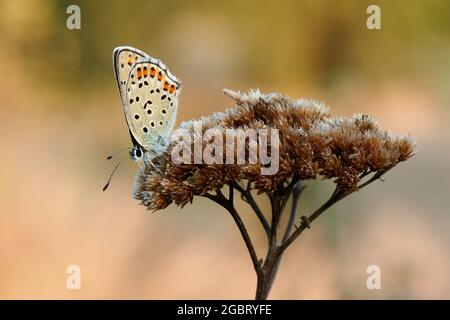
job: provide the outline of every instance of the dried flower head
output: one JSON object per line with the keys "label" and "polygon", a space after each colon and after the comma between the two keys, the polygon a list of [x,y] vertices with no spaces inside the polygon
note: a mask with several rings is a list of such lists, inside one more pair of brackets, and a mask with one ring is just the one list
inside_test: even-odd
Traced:
{"label": "dried flower head", "polygon": [[[173,141],[163,153],[152,160],[155,167],[148,165],[137,174],[134,196],[148,208],[154,210],[162,209],[173,203],[181,207],[192,201],[194,196],[203,196],[210,192],[219,190],[225,185],[247,179],[258,193],[271,193],[294,180],[331,179],[342,192],[352,192],[358,190],[361,180],[369,174],[375,174],[377,178],[402,161],[406,160],[413,155],[415,146],[411,137],[395,136],[380,129],[376,121],[368,115],[356,115],[350,118],[332,116],[328,107],[318,101],[302,99],[295,101],[281,94],[261,94],[257,89],[245,94],[224,89],[225,94],[234,100],[235,106],[225,111],[201,118],[202,134],[208,129],[215,128],[225,135],[227,129],[277,129],[279,134],[279,142],[276,147],[279,157],[279,167],[277,173],[272,175],[261,175],[262,163],[226,164],[215,163],[211,164],[176,164],[172,161],[171,153],[177,142]],[[182,128],[189,130],[194,138],[201,141],[202,148],[193,152],[203,152],[209,141],[196,133],[194,128],[196,120],[181,123]],[[259,140],[248,141],[258,145]],[[224,148],[228,148],[224,141]]]}

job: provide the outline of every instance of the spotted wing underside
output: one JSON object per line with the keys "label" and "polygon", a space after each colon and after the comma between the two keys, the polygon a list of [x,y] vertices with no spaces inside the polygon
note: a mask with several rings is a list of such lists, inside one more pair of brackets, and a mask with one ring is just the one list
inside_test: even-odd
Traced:
{"label": "spotted wing underside", "polygon": [[125,91],[126,81],[128,77],[128,74],[134,63],[141,61],[150,57],[142,51],[132,47],[125,46],[121,46],[114,49],[113,54],[113,63],[115,74],[116,80],[121,98],[122,104],[126,103],[125,102]]}
{"label": "spotted wing underside", "polygon": [[126,83],[125,90],[126,99],[124,106],[125,112],[131,133],[140,145],[147,150],[153,150],[157,146],[169,139],[175,122],[181,82],[172,74],[163,63],[156,59],[150,57],[140,62],[135,63],[130,69]]}

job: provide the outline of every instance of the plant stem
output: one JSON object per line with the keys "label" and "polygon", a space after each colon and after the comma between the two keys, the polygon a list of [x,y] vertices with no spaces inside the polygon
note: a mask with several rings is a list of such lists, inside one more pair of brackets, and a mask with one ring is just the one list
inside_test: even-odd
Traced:
{"label": "plant stem", "polygon": [[[364,182],[360,184],[356,190],[345,191],[345,192],[336,187],[333,193],[327,201],[313,213],[306,218],[311,223],[330,207],[355,191],[363,188],[367,186],[373,182],[381,178],[390,168],[389,169],[375,173],[371,178]],[[281,255],[287,248],[307,227],[303,222],[300,226],[296,226],[296,230],[279,246],[277,254]],[[368,173],[364,173],[362,177],[368,175]]]}
{"label": "plant stem", "polygon": [[[219,189],[215,194],[208,193],[203,196],[212,200],[226,209],[230,213],[240,232],[245,243],[253,264],[257,277],[257,285],[255,297],[256,300],[263,300],[267,299],[275,279],[283,253],[298,237],[306,228],[324,212],[333,205],[355,191],[363,188],[377,180],[391,168],[382,172],[378,172],[364,182],[360,184],[356,190],[343,191],[337,186],[327,201],[310,215],[306,217],[302,217],[302,222],[297,226],[295,223],[300,196],[305,188],[297,178],[293,177],[292,181],[285,187],[281,187],[269,195],[272,214],[270,226],[251,194],[250,187],[244,189],[238,182],[234,181],[229,184],[229,198],[227,199]],[[238,190],[241,194],[242,198],[251,206],[264,229],[268,240],[268,247],[265,259],[259,260],[252,241],[249,235],[246,227],[234,206],[234,190]],[[291,194],[293,198],[288,223],[285,230],[280,244],[277,241],[278,226],[285,208],[287,202]],[[361,178],[366,176],[371,172],[366,172],[359,177]]]}
{"label": "plant stem", "polygon": [[203,195],[212,200],[226,209],[230,213],[234,220],[243,238],[249,252],[254,268],[257,273],[260,271],[260,266],[258,258],[251,239],[243,222],[235,208],[232,202],[232,196],[231,201],[228,199],[218,190],[216,195],[208,194]]}
{"label": "plant stem", "polygon": [[[282,243],[284,243],[290,235],[295,224],[295,220],[297,215],[297,210],[299,202],[300,197],[303,191],[306,186],[302,185],[300,180],[294,186],[292,190],[292,203],[288,222],[283,236]],[[269,293],[272,286],[276,275],[278,271],[278,268],[281,262],[282,255],[280,255],[275,261],[273,268],[271,272],[267,291],[268,289]]]}
{"label": "plant stem", "polygon": [[267,236],[269,236],[270,232],[270,227],[264,215],[254,199],[249,188],[245,189],[237,182],[235,180],[232,184],[234,188],[235,188],[240,192],[243,199],[246,202],[251,206],[261,223]]}

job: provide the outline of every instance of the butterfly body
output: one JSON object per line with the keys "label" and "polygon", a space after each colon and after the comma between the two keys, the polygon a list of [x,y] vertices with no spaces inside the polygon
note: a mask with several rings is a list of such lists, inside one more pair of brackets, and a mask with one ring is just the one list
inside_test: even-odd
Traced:
{"label": "butterfly body", "polygon": [[169,140],[175,122],[178,105],[178,98],[182,82],[176,78],[161,61],[152,57],[140,50],[130,47],[116,47],[113,53],[113,65],[125,116],[133,145],[130,155],[134,161],[143,162],[151,162],[151,158],[163,151]]}

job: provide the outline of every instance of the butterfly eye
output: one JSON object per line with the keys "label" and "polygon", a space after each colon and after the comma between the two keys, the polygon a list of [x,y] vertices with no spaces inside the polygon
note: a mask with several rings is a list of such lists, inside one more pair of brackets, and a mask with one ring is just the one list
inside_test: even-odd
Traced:
{"label": "butterfly eye", "polygon": [[135,151],[135,154],[137,158],[140,158],[142,156],[142,152],[138,147]]}

